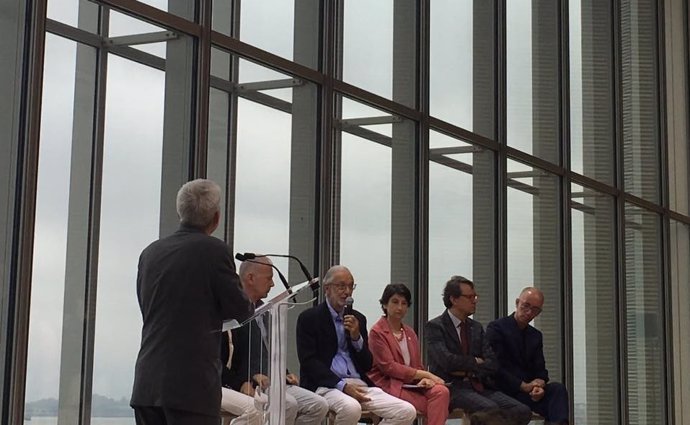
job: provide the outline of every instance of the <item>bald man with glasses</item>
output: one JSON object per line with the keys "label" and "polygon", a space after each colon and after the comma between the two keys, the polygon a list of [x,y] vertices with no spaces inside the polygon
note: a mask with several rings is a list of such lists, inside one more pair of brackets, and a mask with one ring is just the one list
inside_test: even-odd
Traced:
{"label": "bald man with glasses", "polygon": [[569,419],[569,406],[567,389],[561,384],[556,382],[549,382],[543,351],[543,335],[529,323],[541,313],[544,303],[544,295],[539,289],[532,287],[524,288],[515,302],[515,313],[492,322],[487,327],[486,336],[496,355],[500,366],[497,375],[497,382],[501,390],[526,405],[546,419],[546,424],[567,424]]}

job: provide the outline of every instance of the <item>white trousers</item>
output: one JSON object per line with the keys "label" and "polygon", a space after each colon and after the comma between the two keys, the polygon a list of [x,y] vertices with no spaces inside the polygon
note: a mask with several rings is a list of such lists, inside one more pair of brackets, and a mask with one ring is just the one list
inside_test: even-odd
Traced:
{"label": "white trousers", "polygon": [[227,412],[228,412],[237,417],[231,421],[231,425],[262,425],[262,416],[259,411],[255,408],[254,399],[242,393],[223,387],[222,386],[221,410]]}
{"label": "white trousers", "polygon": [[328,413],[329,407],[328,403],[326,399],[312,392],[298,386],[292,385],[287,385],[286,390],[286,425],[319,425]]}
{"label": "white trousers", "polygon": [[[328,402],[324,398],[298,386],[288,385],[286,389],[286,425],[319,425],[328,413],[329,407]],[[262,414],[255,408],[254,398],[233,390],[223,387],[222,389],[221,410],[228,412],[238,417],[231,422],[231,425],[258,425],[262,424]]]}
{"label": "white trousers", "polygon": [[381,425],[410,425],[416,419],[416,410],[412,404],[386,393],[378,387],[361,387],[366,389],[366,395],[371,400],[361,404],[356,400],[338,389],[319,387],[316,391],[317,394],[325,398],[328,402],[329,408],[335,412],[335,425],[353,425],[357,424],[360,418],[362,410],[367,410],[382,418]]}

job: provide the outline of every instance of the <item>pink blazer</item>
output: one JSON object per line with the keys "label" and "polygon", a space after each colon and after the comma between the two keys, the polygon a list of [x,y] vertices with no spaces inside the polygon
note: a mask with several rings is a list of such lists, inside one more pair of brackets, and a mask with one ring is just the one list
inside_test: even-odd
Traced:
{"label": "pink blazer", "polygon": [[367,375],[374,384],[393,396],[400,397],[403,383],[411,383],[417,370],[424,369],[421,360],[418,337],[412,328],[403,324],[404,331],[406,336],[410,358],[410,366],[406,366],[398,342],[390,330],[386,318],[382,316],[369,331],[369,348],[373,358],[373,366]]}

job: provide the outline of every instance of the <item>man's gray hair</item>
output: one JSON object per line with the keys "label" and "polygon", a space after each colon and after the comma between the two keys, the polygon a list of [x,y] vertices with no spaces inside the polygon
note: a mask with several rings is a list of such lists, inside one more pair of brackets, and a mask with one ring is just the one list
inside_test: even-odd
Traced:
{"label": "man's gray hair", "polygon": [[351,274],[351,273],[348,268],[342,265],[335,265],[328,269],[328,270],[324,276],[323,280],[322,282],[323,286],[329,285],[332,281],[336,273],[342,271],[346,271]]}
{"label": "man's gray hair", "polygon": [[178,190],[176,201],[176,208],[181,224],[201,229],[207,228],[213,222],[214,214],[220,210],[221,189],[219,185],[213,181],[205,179],[196,179],[185,184]]}

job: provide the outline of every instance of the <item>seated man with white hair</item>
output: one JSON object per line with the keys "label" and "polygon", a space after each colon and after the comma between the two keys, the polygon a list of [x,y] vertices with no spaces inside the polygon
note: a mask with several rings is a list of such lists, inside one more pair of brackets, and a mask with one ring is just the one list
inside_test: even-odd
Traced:
{"label": "seated man with white hair", "polygon": [[382,418],[381,425],[411,425],[416,417],[416,410],[413,405],[386,393],[381,389],[373,385],[366,375],[372,366],[373,359],[368,347],[368,340],[365,317],[359,312],[353,310],[345,312],[345,306],[355,287],[354,278],[345,266],[332,266],[322,280],[326,295],[326,301],[301,313],[298,319],[296,331],[297,347],[302,379],[302,386],[325,398],[331,410],[335,412],[335,425],[355,425],[360,418],[362,410],[367,410]]}

